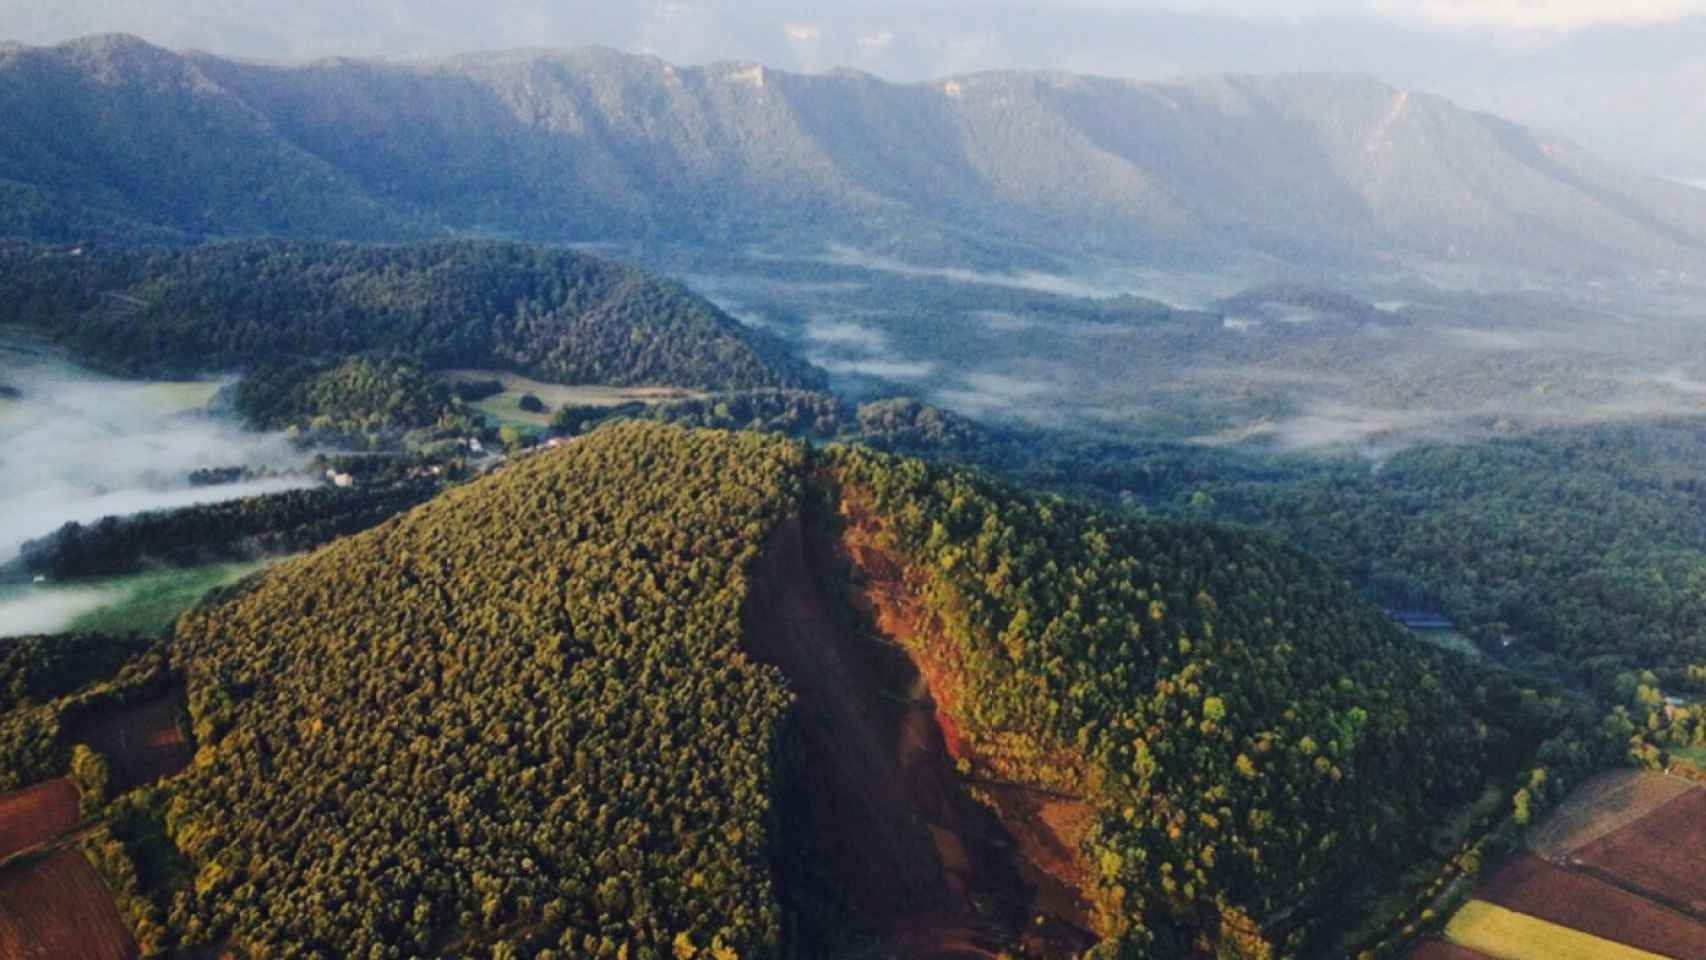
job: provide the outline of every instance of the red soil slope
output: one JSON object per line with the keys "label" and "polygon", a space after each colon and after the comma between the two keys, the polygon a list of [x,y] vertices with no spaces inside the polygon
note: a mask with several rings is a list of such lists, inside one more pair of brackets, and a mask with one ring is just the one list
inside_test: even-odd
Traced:
{"label": "red soil slope", "polygon": [[65,849],[9,870],[0,879],[0,958],[20,960],[131,960],[138,954],[131,937],[99,876],[76,849]]}
{"label": "red soil slope", "polygon": [[79,796],[75,785],[67,778],[59,778],[0,796],[0,860],[18,851],[47,842],[76,826],[79,819]]}
{"label": "red soil slope", "polygon": [[[914,960],[994,957],[1003,946],[1023,942],[1034,956],[1069,956],[1090,944],[1088,910],[1077,893],[1076,836],[1061,836],[1088,821],[1083,811],[1043,809],[1059,802],[1015,788],[998,788],[1000,816],[972,798],[949,750],[955,735],[933,699],[937,691],[898,642],[915,627],[885,599],[870,603],[883,630],[875,632],[839,623],[823,571],[833,559],[833,544],[808,545],[805,523],[788,520],[770,539],[749,600],[746,641],[751,655],[784,671],[799,698],[793,725],[798,741],[800,792],[803,854],[832,878],[840,896],[891,955]],[[897,586],[899,579],[876,576],[872,581]]]}

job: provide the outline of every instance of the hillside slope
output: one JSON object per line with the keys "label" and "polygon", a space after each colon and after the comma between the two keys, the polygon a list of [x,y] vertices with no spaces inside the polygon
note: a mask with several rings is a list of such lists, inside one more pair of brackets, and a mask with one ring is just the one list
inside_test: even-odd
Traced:
{"label": "hillside slope", "polygon": [[1117,519],[913,461],[842,450],[815,453],[776,439],[631,423],[528,458],[373,529],[281,567],[177,624],[172,657],[188,681],[197,762],[146,801],[186,863],[181,886],[153,891],[170,940],[358,956],[378,945],[443,952],[508,941],[572,956],[671,956],[683,941],[718,957],[821,956],[871,937],[906,956],[988,956],[1022,940],[1047,957],[1102,939],[1160,953],[1223,940],[1297,942],[1345,919],[1319,907],[1371,870],[1395,873],[1419,850],[1416,826],[1480,790],[1491,769],[1465,688],[1316,564],[1249,534]]}
{"label": "hillside slope", "polygon": [[129,37],[94,37],[55,47],[0,51],[0,106],[20,133],[0,146],[0,234],[53,239],[268,235],[403,239],[438,230],[487,231],[545,240],[661,240],[689,244],[836,242],[903,255],[982,260],[993,265],[1087,253],[1156,259],[1214,260],[1256,253],[1307,262],[1365,261],[1367,256],[1504,262],[1548,268],[1689,267],[1706,247],[1706,193],[1615,169],[1566,142],[1357,76],[1222,77],[1148,85],[1067,74],[996,73],[899,86],[852,72],[803,77],[744,63],[685,68],[601,49],[491,53],[413,65],[342,60],[279,67],[166,52]]}
{"label": "hillside slope", "polygon": [[428,368],[500,368],[555,382],[733,388],[814,385],[819,375],[676,283],[584,254],[501,242],[444,241],[395,246],[360,246],[271,240],[209,245],[190,249],[101,250],[74,255],[35,245],[0,245],[0,323],[31,329],[84,357],[134,374],[202,373],[374,352],[410,358]]}
{"label": "hillside slope", "polygon": [[629,430],[578,443],[565,457],[538,456],[269,575],[245,594],[179,624],[174,654],[186,672],[199,754],[193,771],[170,787],[166,827],[196,868],[194,891],[173,918],[178,939],[230,940],[260,954],[313,947],[330,956],[368,955],[376,944],[441,955],[502,939],[558,947],[564,956],[668,956],[679,939],[752,957],[775,956],[782,928],[767,870],[773,752],[789,698],[778,676],[738,655],[747,564],[798,488],[799,452],[771,439]]}

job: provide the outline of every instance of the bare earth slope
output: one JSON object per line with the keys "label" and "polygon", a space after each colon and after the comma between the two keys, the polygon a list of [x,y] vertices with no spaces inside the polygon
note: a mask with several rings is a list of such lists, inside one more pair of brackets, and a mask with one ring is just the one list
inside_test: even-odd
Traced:
{"label": "bare earth slope", "polygon": [[[1083,817],[1037,816],[1046,803],[1016,786],[1004,789],[993,810],[974,799],[972,785],[956,772],[951,727],[946,733],[931,684],[902,645],[920,625],[898,566],[869,554],[854,555],[866,579],[854,600],[862,625],[849,625],[849,611],[826,587],[825,567],[842,559],[840,542],[807,542],[824,524],[794,517],[772,534],[750,598],[747,616],[749,652],[784,671],[799,700],[793,723],[803,784],[791,817],[805,826],[795,836],[805,849],[794,851],[828,871],[847,894],[849,906],[886,950],[905,958],[995,957],[1001,947],[1021,941],[1041,956],[1064,956],[1090,945],[1087,908],[1076,892],[1076,848],[1064,849],[1050,822],[1083,822]],[[808,940],[828,933],[806,930]]]}

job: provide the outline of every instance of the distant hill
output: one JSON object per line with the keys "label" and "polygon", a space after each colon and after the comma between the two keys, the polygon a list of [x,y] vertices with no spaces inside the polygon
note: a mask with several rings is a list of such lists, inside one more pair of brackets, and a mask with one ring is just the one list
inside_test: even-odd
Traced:
{"label": "distant hill", "polygon": [[270,240],[207,245],[189,249],[106,249],[71,253],[38,245],[0,244],[0,323],[29,328],[91,360],[132,373],[153,374],[241,370],[296,361],[333,360],[361,352],[406,357],[428,368],[500,368],[562,383],[652,384],[721,389],[812,386],[821,375],[678,284],[592,256],[504,242],[454,241],[378,246]]}
{"label": "distant hill", "polygon": [[997,485],[975,474],[847,448],[815,450],[771,437],[634,423],[605,429],[513,464],[371,530],[284,565],[180,620],[170,646],[186,680],[197,758],[192,770],[136,801],[183,858],[143,935],[158,943],[242,945],[246,951],[505,955],[501,941],[542,956],[686,956],[822,957],[872,937],[905,956],[988,955],[1023,944],[1028,955],[1062,956],[1103,939],[1160,957],[1217,941],[1233,952],[1282,941],[1289,955],[1352,922],[1343,885],[1401,873],[1428,855],[1420,830],[1510,771],[1484,726],[1487,677],[1429,655],[1317,563],[1255,535],[1201,526],[1123,519]]}
{"label": "distant hill", "polygon": [[53,47],[0,49],[0,106],[13,133],[0,147],[0,234],[47,239],[186,239],[254,234],[396,240],[456,230],[556,241],[662,240],[693,245],[839,243],[920,259],[1005,263],[1091,254],[1202,261],[1258,254],[1305,262],[1369,262],[1398,257],[1515,264],[1566,270],[1697,266],[1706,247],[1706,193],[1612,168],[1571,144],[1360,76],[1216,77],[1163,85],[1049,73],[993,73],[901,86],[852,72],[806,77],[741,63],[688,68],[600,49],[491,53],[418,64],[334,60],[279,67],[167,52],[130,37],[105,35]]}

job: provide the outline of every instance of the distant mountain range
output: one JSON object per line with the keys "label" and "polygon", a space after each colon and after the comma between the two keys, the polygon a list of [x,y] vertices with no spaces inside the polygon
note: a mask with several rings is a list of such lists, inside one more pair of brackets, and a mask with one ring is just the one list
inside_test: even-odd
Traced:
{"label": "distant mountain range", "polygon": [[990,73],[901,86],[849,71],[808,77],[741,63],[686,68],[597,48],[483,54],[415,64],[334,60],[284,67],[166,51],[127,36],[99,36],[48,48],[0,46],[0,105],[11,134],[0,143],[0,234],[56,241],[176,241],[262,234],[378,241],[471,232],[557,242],[633,242],[790,250],[833,242],[921,261],[1048,265],[1081,256],[1202,263],[1261,255],[1295,263],[1488,262],[1557,270],[1693,269],[1706,261],[1706,191],[1622,171],[1561,140],[1356,75],[1219,76],[1168,85],[1051,73]]}

